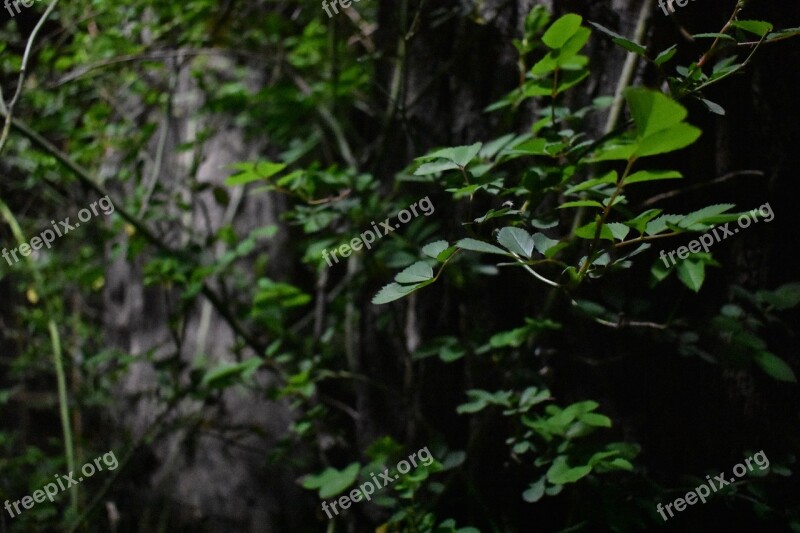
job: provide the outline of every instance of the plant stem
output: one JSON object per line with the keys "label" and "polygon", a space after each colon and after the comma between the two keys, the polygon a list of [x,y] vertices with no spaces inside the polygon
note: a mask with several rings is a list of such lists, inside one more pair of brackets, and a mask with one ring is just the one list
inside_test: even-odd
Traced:
{"label": "plant stem", "polygon": [[[61,348],[60,336],[55,322],[51,317],[48,322],[48,329],[50,337],[57,383],[57,392],[67,468],[71,474],[75,469],[74,447],[69,412],[69,406],[64,366]],[[15,238],[20,245],[26,243],[25,239],[18,222],[8,206],[0,198],[0,213],[9,225]],[[29,255],[26,263],[29,268],[35,284],[44,294],[44,281]],[[71,485],[70,490],[70,505],[74,513],[78,513],[78,494],[76,485]],[[55,316],[47,298],[43,296],[43,305],[46,314],[50,317]]]}

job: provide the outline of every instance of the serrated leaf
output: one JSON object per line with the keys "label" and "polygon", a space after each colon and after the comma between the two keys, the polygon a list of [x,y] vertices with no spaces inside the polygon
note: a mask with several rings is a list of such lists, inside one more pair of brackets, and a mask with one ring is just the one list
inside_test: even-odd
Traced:
{"label": "serrated leaf", "polygon": [[678,224],[684,217],[681,215],[676,215],[664,214],[647,223],[645,231],[646,235],[655,235],[664,231],[668,228],[668,224]]}
{"label": "serrated leaf", "polygon": [[403,284],[410,284],[420,283],[432,279],[434,274],[431,266],[427,262],[419,261],[411,265],[395,276],[395,282]]}
{"label": "serrated leaf", "polygon": [[698,222],[703,222],[711,218],[726,212],[735,207],[734,204],[714,204],[688,214],[680,221],[679,225],[684,228],[688,227]]}
{"label": "serrated leaf", "polygon": [[767,374],[780,381],[796,383],[797,379],[791,367],[784,361],[770,352],[762,351],[755,354],[755,361]]}
{"label": "serrated leaf", "polygon": [[625,180],[625,185],[636,183],[670,179],[682,178],[683,176],[680,172],[671,170],[642,170],[629,175]]}
{"label": "serrated leaf", "polygon": [[577,200],[573,202],[565,202],[557,207],[560,209],[566,209],[572,207],[598,207],[602,208],[603,204],[595,200]]}
{"label": "serrated leaf", "polygon": [[470,238],[466,238],[458,241],[455,245],[459,248],[477,252],[490,253],[508,256],[508,252],[498,247],[486,242]]}
{"label": "serrated leaf", "polygon": [[499,232],[497,236],[497,241],[508,250],[519,255],[526,258],[530,258],[534,249],[535,243],[532,236],[528,232],[522,228],[514,227],[504,227]]}
{"label": "serrated leaf", "polygon": [[617,171],[611,171],[598,178],[594,178],[573,186],[566,190],[564,194],[572,194],[576,192],[580,192],[602,184],[611,184],[616,183],[618,176]]}
{"label": "serrated leaf", "polygon": [[475,157],[480,151],[483,144],[479,142],[472,145],[462,146],[452,148],[452,161],[461,167],[466,167]]}
{"label": "serrated leaf", "polygon": [[[594,239],[597,226],[597,222],[591,222],[575,230],[575,235],[581,238],[588,239]],[[614,235],[608,225],[604,225],[598,238],[610,240],[614,241]]]}
{"label": "serrated leaf", "polygon": [[636,125],[639,138],[644,139],[656,133],[673,127],[681,123],[687,117],[687,111],[684,107],[660,92],[642,88],[628,88],[623,92]]}
{"label": "serrated leaf", "polygon": [[630,231],[629,227],[622,223],[616,222],[605,224],[604,229],[607,228],[610,230],[614,238],[618,240],[623,241]]}
{"label": "serrated leaf", "polygon": [[417,286],[409,285],[404,286],[397,283],[390,283],[382,288],[372,299],[372,303],[376,305],[384,304],[403,298],[418,288]]}
{"label": "serrated leaf", "polygon": [[558,206],[559,209],[581,207],[597,207],[602,208],[603,206],[601,203],[593,200],[581,200],[577,201],[566,202]]}
{"label": "serrated leaf", "polygon": [[720,33],[700,33],[692,35],[693,38],[709,38],[727,40],[731,41],[736,42],[736,39],[729,35]]}
{"label": "serrated leaf", "polygon": [[419,176],[433,174],[449,170],[459,169],[457,164],[451,161],[437,161],[439,162],[423,163],[413,174]]}
{"label": "serrated leaf", "polygon": [[691,290],[697,293],[702,286],[705,276],[705,263],[688,259],[678,263],[677,268],[677,273],[680,280]]}
{"label": "serrated leaf", "polygon": [[658,209],[649,209],[636,217],[632,219],[625,222],[625,224],[636,230],[638,233],[643,233],[648,223],[652,219],[661,214],[662,210]]}
{"label": "serrated leaf", "polygon": [[767,36],[766,41],[773,41],[773,40],[786,38],[798,35],[800,35],[800,27],[796,28],[790,28],[771,33]]}
{"label": "serrated leaf", "polygon": [[582,22],[582,17],[575,14],[566,14],[555,21],[544,34],[541,39],[545,45],[552,49],[556,49],[560,48],[576,33]]}
{"label": "serrated leaf", "polygon": [[439,255],[449,247],[449,243],[445,240],[439,240],[425,245],[422,249],[422,253],[432,258],[437,259]]}
{"label": "serrated leaf", "polygon": [[635,157],[644,157],[666,153],[682,149],[692,144],[699,138],[702,133],[700,129],[685,123],[681,123],[655,133],[641,140],[638,147],[634,153]]}
{"label": "serrated leaf", "polygon": [[771,23],[757,20],[735,20],[731,25],[735,27],[762,37],[768,34],[773,29],[773,25]]}

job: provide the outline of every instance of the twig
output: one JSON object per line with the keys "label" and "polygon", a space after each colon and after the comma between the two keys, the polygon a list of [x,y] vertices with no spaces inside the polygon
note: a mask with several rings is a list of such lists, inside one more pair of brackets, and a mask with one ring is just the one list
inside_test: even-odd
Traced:
{"label": "twig", "polygon": [[642,202],[641,206],[644,207],[654,204],[662,200],[676,196],[680,194],[688,192],[716,184],[721,183],[738,176],[747,175],[758,176],[762,177],[765,175],[763,171],[747,170],[742,171],[732,172],[708,182],[701,183],[680,189],[677,189],[654,196]]}
{"label": "twig", "polygon": [[[83,185],[101,196],[110,196],[107,190],[92,177],[89,172],[76,163],[72,159],[43,137],[19,120],[10,118],[0,109],[0,115],[7,117],[11,121],[12,125],[36,145],[53,156],[73,173]],[[239,337],[260,356],[264,354],[267,344],[261,342],[246,331],[233,314],[224,304],[221,298],[204,281],[201,292],[211,303],[223,319]],[[186,252],[174,250],[150,230],[146,225],[120,205],[113,201],[116,213],[124,220],[130,224],[150,243],[160,250],[170,255],[179,257],[188,261],[192,259]],[[279,376],[283,377],[283,373],[279,366],[270,360],[266,360],[266,365],[274,370]]]}
{"label": "twig", "polygon": [[[609,114],[605,128],[604,133],[609,133],[614,129],[621,113],[622,107],[622,93],[631,83],[636,67],[638,63],[639,55],[630,51],[626,58],[615,92],[613,104]],[[640,11],[634,33],[634,41],[639,42],[643,41],[647,28],[647,23],[651,15],[654,5],[654,0],[645,0]]]}
{"label": "twig", "polygon": [[36,36],[47,18],[54,9],[59,0],[53,0],[53,2],[49,5],[29,36],[22,59],[16,90],[7,108],[2,95],[2,89],[0,89],[0,109],[6,118],[0,138],[0,153],[1,153],[7,141],[10,130],[14,109],[21,95],[31,50]]}

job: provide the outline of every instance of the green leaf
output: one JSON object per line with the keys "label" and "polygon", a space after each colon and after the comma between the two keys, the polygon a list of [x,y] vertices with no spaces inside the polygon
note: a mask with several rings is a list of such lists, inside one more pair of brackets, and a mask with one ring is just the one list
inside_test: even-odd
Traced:
{"label": "green leaf", "polygon": [[668,224],[676,224],[685,218],[681,215],[674,215],[664,214],[647,223],[645,230],[645,233],[650,236],[655,235],[664,231],[668,228]]}
{"label": "green leaf", "polygon": [[645,55],[646,51],[645,47],[599,24],[590,21],[589,24],[603,33],[611,37],[614,43],[629,51],[637,54],[643,56]]}
{"label": "green leaf", "polygon": [[625,180],[625,185],[636,183],[670,179],[682,178],[683,176],[680,172],[668,170],[642,170],[629,175]]}
{"label": "green leaf", "polygon": [[800,305],[800,282],[793,282],[781,286],[773,291],[758,291],[755,296],[759,302],[768,304],[778,310],[786,310]]}
{"label": "green leaf", "polygon": [[468,413],[469,414],[477,412],[483,409],[489,405],[498,405],[510,407],[510,398],[512,394],[510,391],[498,391],[494,393],[478,389],[471,389],[466,392],[471,401],[465,404],[459,405],[456,410],[458,414]]}
{"label": "green leaf", "polygon": [[562,485],[575,482],[587,475],[591,472],[592,468],[587,465],[575,467],[571,467],[567,464],[567,460],[565,456],[558,456],[553,462],[546,475],[548,481],[554,484]]}
{"label": "green leaf", "polygon": [[692,35],[693,38],[709,38],[727,40],[731,41],[736,42],[736,39],[729,35],[720,33],[700,33]]}
{"label": "green leaf", "polygon": [[452,148],[452,161],[461,167],[466,167],[480,151],[483,144],[479,142],[472,145],[456,147]]}
{"label": "green leaf", "polygon": [[796,383],[797,379],[791,367],[784,361],[770,352],[762,351],[755,354],[755,361],[767,374],[780,381]]}
{"label": "green leaf", "polygon": [[555,49],[561,48],[578,30],[583,18],[575,14],[566,14],[554,22],[542,37],[542,42],[550,48]]}
{"label": "green leaf", "polygon": [[511,154],[538,155],[551,155],[544,149],[549,142],[543,138],[533,138],[525,141],[513,147],[509,152]]}
{"label": "green leaf", "polygon": [[356,481],[360,468],[360,464],[356,462],[351,464],[341,471],[331,467],[326,468],[321,474],[307,476],[303,482],[303,487],[307,489],[319,489],[318,493],[320,498],[325,499],[338,495],[346,489]]}
{"label": "green leaf", "polygon": [[513,347],[519,347],[524,343],[530,333],[530,329],[525,326],[511,330],[497,333],[492,336],[489,341],[490,346],[494,348]]}
{"label": "green leaf", "polygon": [[403,298],[418,288],[418,286],[412,285],[401,285],[397,283],[390,283],[382,288],[372,299],[372,303],[376,305],[384,304]]}
{"label": "green leaf", "polygon": [[643,88],[629,88],[624,91],[624,95],[630,109],[637,128],[639,138],[644,139],[658,132],[672,127],[682,122],[687,117],[687,111],[684,107],[660,92]]}
{"label": "green leaf", "polygon": [[417,176],[434,174],[445,171],[457,169],[459,168],[457,164],[451,161],[437,161],[439,162],[426,163],[422,164],[413,174]]}
{"label": "green leaf", "polygon": [[504,227],[499,232],[497,236],[497,241],[508,250],[523,257],[530,258],[534,249],[535,245],[533,238],[527,231],[522,228],[514,227]]}
{"label": "green leaf", "polygon": [[604,415],[596,413],[586,413],[578,416],[578,420],[588,425],[598,427],[612,427],[612,422],[610,418]]}
{"label": "green leaf", "polygon": [[439,255],[443,252],[448,249],[449,243],[445,240],[439,240],[425,245],[422,249],[422,253],[430,257],[438,260]]}
{"label": "green leaf", "polygon": [[264,360],[258,357],[254,357],[240,363],[224,364],[208,371],[202,379],[202,385],[212,388],[225,388],[250,377],[260,366],[264,364]]}
{"label": "green leaf", "polygon": [[773,28],[772,23],[756,20],[737,20],[732,23],[732,26],[757,35],[760,37],[767,35]]}
{"label": "green leaf", "polygon": [[609,464],[614,467],[620,470],[629,471],[633,471],[634,467],[631,462],[624,458],[619,457],[612,460]]}
{"label": "green leaf", "polygon": [[540,500],[544,496],[545,490],[545,484],[546,480],[543,475],[539,480],[531,484],[528,489],[523,492],[522,496],[524,501],[530,503],[534,503]]}
{"label": "green leaf", "polygon": [[256,163],[237,163],[230,166],[240,171],[240,172],[227,178],[225,182],[226,186],[236,186],[245,185],[252,182],[260,180],[264,180],[269,178],[286,168],[286,164],[280,163],[274,163],[267,161],[260,161]]}
{"label": "green leaf", "polygon": [[691,290],[697,293],[702,286],[705,276],[705,263],[688,259],[678,263],[677,268],[677,273],[680,280]]}
{"label": "green leaf", "polygon": [[661,214],[662,211],[658,209],[651,209],[642,213],[636,217],[632,219],[625,222],[625,224],[636,230],[640,234],[644,232],[648,222],[657,216]]}
{"label": "green leaf", "polygon": [[702,98],[698,99],[707,107],[707,109],[713,113],[723,116],[726,114],[725,109],[718,104],[709,100]]}
{"label": "green leaf", "polygon": [[534,245],[536,250],[542,254],[546,256],[548,251],[559,244],[559,241],[548,237],[541,233],[537,232],[532,237],[534,241]]}
{"label": "green leaf", "polygon": [[555,93],[557,95],[567,90],[576,85],[588,77],[590,73],[588,70],[577,70],[573,71],[563,71],[559,78]]}
{"label": "green leaf", "polygon": [[688,214],[680,221],[679,225],[684,228],[687,228],[696,223],[700,222],[704,222],[711,218],[726,212],[735,207],[734,204],[714,204]]}
{"label": "green leaf", "polygon": [[455,245],[459,248],[477,252],[490,253],[508,256],[509,254],[504,250],[491,244],[471,238],[466,238],[458,241]]}
{"label": "green leaf", "polygon": [[638,148],[638,144],[634,143],[630,143],[626,144],[612,144],[606,145],[599,149],[592,158],[592,162],[597,162],[617,160],[629,160]]}
{"label": "green leaf", "polygon": [[[591,36],[591,32],[588,28],[580,27],[576,32],[565,44],[560,50],[551,52],[551,54],[555,54],[556,64],[559,67],[569,68],[575,61],[576,55],[586,44]],[[578,60],[577,65],[581,65],[582,60]]]}
{"label": "green leaf", "polygon": [[427,262],[420,261],[411,265],[395,276],[395,281],[402,284],[419,283],[432,279],[434,274],[432,268]]}
{"label": "green leaf", "polygon": [[654,63],[659,66],[667,62],[674,56],[677,51],[677,45],[673,45],[659,53],[657,57],[654,59]]}
{"label": "green leaf", "polygon": [[702,132],[700,129],[685,123],[681,123],[655,133],[643,139],[634,153],[635,157],[644,157],[666,153],[678,150],[690,145],[696,141],[700,136]]}
{"label": "green leaf", "polygon": [[571,194],[592,188],[598,185],[607,184],[612,184],[616,183],[618,176],[616,171],[613,170],[598,178],[593,178],[573,186],[567,189],[563,194]]}
{"label": "green leaf", "polygon": [[[591,222],[575,230],[575,235],[581,238],[588,239],[594,239],[597,226],[597,222]],[[598,238],[610,240],[614,241],[614,235],[608,225],[604,225]]]}
{"label": "green leaf", "polygon": [[581,200],[577,201],[566,202],[557,207],[560,209],[579,207],[596,207],[603,208],[603,205],[599,202],[592,200]]}
{"label": "green leaf", "polygon": [[777,31],[771,33],[767,36],[766,41],[770,41],[778,39],[786,38],[798,35],[800,35],[800,27],[796,28],[791,28]]}
{"label": "green leaf", "polygon": [[624,240],[630,231],[629,227],[622,223],[616,222],[605,224],[604,229],[607,228],[610,230],[614,238],[618,240]]}

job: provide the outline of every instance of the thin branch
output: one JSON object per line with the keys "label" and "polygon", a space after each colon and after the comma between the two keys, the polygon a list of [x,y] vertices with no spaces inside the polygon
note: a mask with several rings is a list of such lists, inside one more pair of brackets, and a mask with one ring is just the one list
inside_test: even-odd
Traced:
{"label": "thin branch", "polygon": [[59,0],[53,0],[53,2],[49,5],[29,36],[22,59],[16,90],[10,102],[7,107],[2,96],[2,91],[0,88],[0,102],[2,105],[2,112],[6,119],[0,137],[0,154],[7,142],[15,107],[21,95],[24,83],[27,67],[30,57],[31,50],[35,39],[45,21],[57,4]]}
{"label": "thin branch", "polygon": [[654,196],[642,202],[641,206],[644,207],[652,205],[662,200],[670,198],[678,195],[727,181],[735,177],[740,176],[747,175],[763,177],[765,175],[763,171],[749,170],[743,170],[729,173],[708,182],[701,183],[680,189],[677,189]]}
{"label": "thin branch", "polygon": [[240,55],[249,55],[235,50],[227,50],[207,48],[192,50],[158,51],[141,54],[128,54],[82,66],[66,74],[57,81],[49,86],[50,89],[56,88],[77,79],[94,70],[121,63],[137,61],[155,61],[179,57],[203,55],[221,55],[225,56],[233,54]]}
{"label": "thin branch", "polygon": [[[638,54],[629,51],[627,56],[616,87],[613,104],[609,113],[604,133],[609,133],[614,129],[621,113],[622,109],[622,93],[631,83],[639,58]],[[654,6],[654,0],[645,0],[641,8],[634,33],[634,42],[642,42],[648,27],[647,24],[651,16]]]}
{"label": "thin branch", "polygon": [[[92,177],[88,170],[84,169],[76,163],[67,155],[24,123],[7,115],[0,109],[0,115],[6,117],[14,127],[40,148],[52,155],[71,171],[82,184],[100,196],[110,196],[107,190]],[[207,283],[203,283],[201,292],[209,301],[223,319],[240,338],[259,355],[264,355],[267,345],[246,331],[242,325],[230,310],[224,305],[223,301]],[[113,202],[115,206],[115,211],[120,217],[131,225],[150,243],[160,250],[170,255],[179,257],[190,262],[193,258],[183,251],[174,250],[155,234],[141,221],[116,202]],[[272,361],[266,359],[266,365],[283,377],[282,369]]]}

